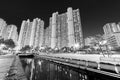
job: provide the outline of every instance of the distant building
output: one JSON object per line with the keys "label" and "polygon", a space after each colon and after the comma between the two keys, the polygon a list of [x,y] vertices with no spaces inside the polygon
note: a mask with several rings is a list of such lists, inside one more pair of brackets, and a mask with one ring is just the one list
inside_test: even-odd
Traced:
{"label": "distant building", "polygon": [[49,47],[53,48],[57,48],[68,47],[73,47],[77,44],[79,44],[79,46],[81,49],[84,45],[83,40],[83,36],[82,31],[80,18],[79,9],[73,10],[71,9],[73,8],[68,8],[66,13],[60,14],[58,14],[58,12],[53,13],[51,19],[50,18],[51,22],[49,25],[51,25],[50,32],[51,30],[51,43],[50,41],[51,46]]}
{"label": "distant building", "polygon": [[45,34],[44,32],[45,36],[45,47],[49,47],[49,28],[48,26],[45,30]]}
{"label": "distant building", "polygon": [[33,20],[33,22],[28,21],[30,20],[24,21],[22,22],[19,38],[18,42],[19,46],[19,50],[20,49],[26,45],[28,45],[34,48],[39,47],[39,48],[44,47],[50,47],[54,49],[55,48],[60,48],[58,49],[65,47],[74,47],[77,45],[75,44],[80,45],[77,47],[82,48],[84,45],[83,40],[83,36],[82,31],[81,22],[80,18],[79,9],[74,10],[73,11],[71,7],[66,10],[68,11],[62,14],[58,14],[58,12],[53,13],[49,20],[49,25],[44,31],[44,22],[41,20],[37,18]]}
{"label": "distant building", "polygon": [[41,47],[42,45],[43,40],[44,26],[44,22],[41,20],[37,18],[33,20],[32,29],[30,41],[30,46],[34,47],[33,48],[37,47]]}
{"label": "distant building", "polygon": [[104,36],[108,43],[108,45],[112,46],[113,48],[120,47],[120,23],[116,24],[117,23],[109,23],[105,25],[104,26],[103,28],[104,32]]}
{"label": "distant building", "polygon": [[108,23],[105,25],[104,26],[103,28],[105,35],[110,35],[117,32],[120,32],[120,26],[115,23]]}
{"label": "distant building", "polygon": [[107,38],[108,44],[109,45],[110,45],[114,48],[120,47],[120,33],[114,33],[109,37]]}
{"label": "distant building", "polygon": [[18,40],[18,49],[22,49],[20,48],[24,47],[25,36],[26,34],[27,28],[26,24],[28,23],[24,20],[25,21],[22,21],[21,27]]}
{"label": "distant building", "polygon": [[83,38],[83,34],[81,25],[81,21],[80,18],[81,20],[80,16],[79,9],[75,9],[77,10],[73,10],[73,19],[74,29],[75,43],[76,44],[77,42],[80,46],[81,49],[84,45]]}
{"label": "distant building", "polygon": [[6,40],[7,39],[11,39],[17,44],[18,35],[17,28],[15,25],[9,25],[6,27],[6,31],[4,35],[4,39]]}
{"label": "distant building", "polygon": [[29,18],[26,22],[26,24],[27,22],[26,27],[28,27],[26,33],[25,37],[26,37],[24,41],[24,47],[26,45],[30,45],[30,39],[32,28],[31,30],[32,26],[32,22],[30,22]]}
{"label": "distant building", "polygon": [[43,38],[43,42],[41,48],[42,49],[46,47],[46,41],[45,43],[46,39],[46,29],[42,30],[44,31]]}
{"label": "distant building", "polygon": [[40,31],[39,34],[39,48],[41,48],[43,44],[43,42],[44,38],[43,40],[44,34],[44,22],[45,21],[41,20],[39,26],[40,27],[39,30]]}
{"label": "distant building", "polygon": [[52,26],[51,31],[52,29],[51,34],[51,48],[55,48],[56,46],[56,19],[57,13],[53,13],[52,16],[52,24],[51,22]]}
{"label": "distant building", "polygon": [[7,25],[6,21],[5,21],[2,19],[0,19],[0,35],[3,39],[4,38],[6,30]]}
{"label": "distant building", "polygon": [[23,21],[21,26],[20,35],[19,33],[18,45],[19,43],[18,49],[21,49],[23,47],[27,46],[27,45],[33,48],[39,47],[39,49],[42,45],[43,41],[44,25],[44,22],[41,20],[37,18],[32,20],[34,21],[32,22],[30,22],[29,18],[27,21]]}
{"label": "distant building", "polygon": [[92,43],[96,42],[95,37],[89,36],[91,37],[88,37],[84,39],[85,43],[85,46],[94,46],[94,44]]}
{"label": "distant building", "polygon": [[4,40],[8,39],[12,39],[15,43],[16,45],[17,43],[18,36],[17,27],[14,25],[7,25],[6,21],[5,21],[2,19],[0,19],[0,34],[1,38],[5,39]]}
{"label": "distant building", "polygon": [[52,18],[50,17],[49,21],[49,25],[45,30],[45,41],[46,47],[51,47],[51,37],[52,33],[51,35],[52,31],[52,24],[51,24],[52,22]]}

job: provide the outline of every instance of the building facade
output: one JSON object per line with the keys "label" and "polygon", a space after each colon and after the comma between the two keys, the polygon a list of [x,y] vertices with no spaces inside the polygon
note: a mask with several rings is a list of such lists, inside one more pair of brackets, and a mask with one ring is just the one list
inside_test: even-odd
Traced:
{"label": "building facade", "polygon": [[83,38],[83,34],[81,24],[80,16],[79,9],[75,9],[77,10],[73,10],[73,19],[74,29],[75,43],[75,44],[79,44],[81,49],[84,45]]}
{"label": "building facade", "polygon": [[18,40],[18,49],[22,49],[20,48],[24,47],[25,36],[26,34],[27,28],[26,23],[28,23],[24,20],[25,21],[22,21],[21,27]]}
{"label": "building facade", "polygon": [[18,36],[17,27],[14,25],[9,25],[6,27],[6,31],[4,37],[5,41],[7,39],[12,39],[17,45]]}
{"label": "building facade", "polygon": [[17,30],[17,26],[13,25],[14,24],[8,25],[7,25],[6,21],[5,21],[2,19],[0,19],[0,38],[3,38],[4,40],[11,39],[15,42],[16,46],[17,44],[18,34]]}
{"label": "building facade", "polygon": [[2,19],[0,19],[0,34],[1,38],[4,38],[4,33],[5,35],[7,25],[6,21],[5,21]]}
{"label": "building facade", "polygon": [[105,27],[103,27],[105,39],[107,40],[109,46],[113,47],[114,48],[120,47],[120,23],[116,24],[117,23],[109,23],[107,24],[103,26]]}
{"label": "building facade", "polygon": [[29,18],[27,21],[23,21],[22,23],[20,32],[18,42],[18,49],[21,49],[23,47],[27,46],[27,45],[33,48],[40,47],[42,46],[43,39],[44,27],[44,22],[40,19],[37,18],[33,19],[33,22],[30,22]]}
{"label": "building facade", "polygon": [[60,14],[57,12],[53,13],[49,20],[49,25],[44,31],[44,21],[41,20],[37,18],[32,20],[34,21],[32,22],[28,21],[30,20],[24,21],[23,20],[23,24],[22,22],[19,38],[18,43],[19,44],[19,48],[21,48],[25,46],[26,45],[28,45],[34,48],[37,47],[41,48],[42,47],[51,47],[52,49],[57,48],[62,49],[60,48],[67,47],[75,47],[76,45],[77,44],[79,48],[82,48],[84,45],[83,40],[83,36],[81,23],[79,9],[73,10],[70,6],[67,10],[67,12]]}
{"label": "building facade", "polygon": [[60,48],[58,49],[65,47],[73,47],[77,44],[79,44],[79,46],[81,49],[84,45],[83,41],[83,37],[81,23],[79,11],[79,9],[73,10],[72,9],[71,7],[67,9],[67,12],[60,14],[58,14],[58,12],[53,13],[51,19],[50,17],[50,22],[49,26],[50,28],[49,32],[51,32],[51,36],[49,37],[51,37],[50,46],[52,48]]}
{"label": "building facade", "polygon": [[27,23],[26,26],[28,27],[26,33],[26,37],[25,35],[26,39],[25,37],[24,47],[26,45],[30,45],[30,39],[32,28],[31,30],[32,26],[32,21],[31,23],[29,19],[25,22]]}

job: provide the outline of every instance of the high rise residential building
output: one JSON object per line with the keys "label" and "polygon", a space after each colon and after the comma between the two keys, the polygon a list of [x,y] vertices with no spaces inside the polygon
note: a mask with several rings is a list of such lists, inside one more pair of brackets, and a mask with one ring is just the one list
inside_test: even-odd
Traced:
{"label": "high rise residential building", "polygon": [[27,46],[27,45],[33,48],[40,47],[42,46],[43,38],[44,26],[44,22],[40,19],[37,18],[33,19],[33,22],[30,22],[29,18],[27,21],[23,21],[21,27],[19,38],[18,43],[19,44],[18,49],[21,49],[23,47]]}
{"label": "high rise residential building", "polygon": [[83,34],[81,24],[80,16],[79,9],[75,9],[77,10],[73,10],[73,19],[74,29],[75,43],[75,44],[79,44],[81,49],[84,45],[83,38]]}
{"label": "high rise residential building", "polygon": [[109,35],[117,32],[120,32],[120,23],[116,24],[117,23],[107,23],[106,26],[105,24],[103,28],[105,35]]}
{"label": "high rise residential building", "polygon": [[57,34],[57,39],[58,43],[57,41],[57,47],[59,48],[66,47],[70,46],[68,45],[69,41],[68,36],[68,30],[67,19],[67,15],[68,14],[64,13],[58,16],[58,18],[59,22],[58,20]]}
{"label": "high rise residential building", "polygon": [[67,22],[67,14],[66,13],[62,14],[59,15],[57,11],[55,14],[54,12],[51,18],[50,17],[49,31],[49,44],[50,46],[48,47],[54,48],[58,48],[67,47],[68,45],[68,33],[67,29],[68,31]]}
{"label": "high rise residential building", "polygon": [[18,38],[18,33],[17,28],[14,24],[11,31],[11,33],[8,38],[13,40],[15,43],[15,44],[19,45],[17,44]]}
{"label": "high rise residential building", "polygon": [[14,25],[7,25],[6,21],[5,21],[2,19],[0,19],[0,37],[1,35],[0,39],[1,38],[5,39],[3,40],[12,39],[15,43],[17,46],[17,42],[18,36],[17,27]]}
{"label": "high rise residential building", "polygon": [[33,20],[33,22],[28,21],[30,20],[24,21],[23,20],[23,24],[22,22],[19,38],[18,43],[19,44],[19,48],[21,48],[25,46],[26,45],[28,45],[34,48],[37,47],[41,48],[42,47],[50,47],[54,49],[55,48],[60,48],[58,49],[65,47],[75,47],[76,44],[80,46],[78,47],[81,48],[84,46],[83,40],[83,37],[81,23],[79,9],[74,10],[73,11],[71,7],[67,9],[67,12],[60,14],[58,14],[58,12],[53,13],[49,20],[49,25],[44,31],[44,22],[41,20],[37,18]]}
{"label": "high rise residential building", "polygon": [[34,42],[34,47],[39,47],[39,43],[40,39],[39,41],[40,37],[40,19],[38,19],[36,25],[35,35]]}
{"label": "high rise residential building", "polygon": [[8,35],[9,36],[11,32],[11,27],[13,26],[8,25],[6,28],[6,30],[4,34],[4,38],[5,40],[8,39]]}
{"label": "high rise residential building", "polygon": [[75,39],[74,34],[74,30],[73,17],[73,12],[72,8],[68,8],[67,11],[67,16],[68,20],[67,18],[68,28],[68,36],[69,44],[68,42],[69,47],[71,47],[75,45]]}
{"label": "high rise residential building", "polygon": [[30,41],[30,45],[34,47],[32,48],[39,47],[39,49],[42,45],[43,41],[44,27],[44,22],[41,20],[37,18],[33,20],[32,28]]}
{"label": "high rise residential building", "polygon": [[103,28],[104,32],[104,36],[107,41],[109,46],[114,47],[112,48],[120,47],[120,23],[116,24],[117,23],[107,23],[106,26],[105,24]]}
{"label": "high rise residential building", "polygon": [[46,43],[47,41],[47,46],[45,47],[51,47],[51,36],[52,28],[52,24],[51,24],[52,22],[52,18],[50,16],[49,23],[50,25],[46,28],[47,30],[46,29],[47,33],[47,38]]}
{"label": "high rise residential building", "polygon": [[45,47],[48,47],[49,45],[49,28],[48,26],[45,30],[45,34],[44,32],[45,36]]}
{"label": "high rise residential building", "polygon": [[0,35],[3,39],[4,38],[6,30],[7,25],[6,21],[5,21],[2,19],[0,19]]}
{"label": "high rise residential building", "polygon": [[22,21],[21,27],[19,35],[18,44],[18,49],[22,49],[20,48],[24,47],[25,36],[26,34],[27,28],[26,24],[28,23],[24,20],[25,21]]}
{"label": "high rise residential building", "polygon": [[52,23],[51,24],[52,26],[51,31],[52,29],[51,34],[51,48],[55,48],[56,46],[56,19],[57,13],[53,13],[52,16]]}
{"label": "high rise residential building", "polygon": [[32,21],[31,23],[29,19],[26,21],[27,25],[26,26],[28,27],[26,32],[26,36],[24,37],[26,37],[24,43],[24,45],[29,45],[30,43],[31,29],[32,31],[31,27],[32,29]]}
{"label": "high rise residential building", "polygon": [[119,22],[116,27],[116,32],[120,32],[120,22]]}
{"label": "high rise residential building", "polygon": [[40,49],[42,49],[46,47],[46,41],[45,43],[46,39],[46,29],[42,30],[44,31],[43,37],[43,41],[42,45]]}
{"label": "high rise residential building", "polygon": [[17,28],[15,25],[9,25],[6,27],[6,31],[4,35],[4,39],[6,40],[7,39],[11,39],[17,44],[18,35]]}
{"label": "high rise residential building", "polygon": [[44,22],[45,21],[41,20],[39,26],[40,26],[39,31],[39,47],[40,49],[43,45],[43,42],[44,38],[43,40],[44,34]]}
{"label": "high rise residential building", "polygon": [[0,19],[0,34],[1,38],[5,39],[4,40],[8,39],[12,39],[15,43],[17,43],[18,35],[17,31],[17,27],[14,25],[7,25],[6,21],[5,21],[2,19]]}
{"label": "high rise residential building", "polygon": [[91,37],[88,37],[84,39],[85,43],[85,46],[94,46],[94,44],[96,41],[95,37],[89,36]]}
{"label": "high rise residential building", "polygon": [[110,34],[112,35],[107,38],[108,44],[110,46],[113,48],[117,48],[120,47],[120,33],[113,33],[115,34]]}
{"label": "high rise residential building", "polygon": [[51,48],[55,48],[70,47],[74,47],[77,43],[81,49],[84,45],[82,44],[84,44],[83,41],[83,36],[82,31],[80,18],[79,9],[73,10],[72,9],[71,7],[66,10],[68,11],[62,14],[58,14],[58,12],[53,13],[50,21],[52,22],[48,25],[51,25],[51,30],[48,31],[51,31],[51,38],[50,45],[51,43]]}

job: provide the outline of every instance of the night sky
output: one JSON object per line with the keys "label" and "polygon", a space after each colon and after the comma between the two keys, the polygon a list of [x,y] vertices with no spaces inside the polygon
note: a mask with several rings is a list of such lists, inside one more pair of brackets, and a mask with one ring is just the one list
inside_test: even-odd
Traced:
{"label": "night sky", "polygon": [[45,21],[45,27],[47,27],[49,22],[49,17],[51,17],[53,12],[59,11],[57,12],[62,13],[63,13],[67,11],[67,7],[73,7],[71,8],[75,9],[79,8],[80,10],[81,20],[83,31],[83,33],[84,37],[91,36],[96,34],[100,34],[103,33],[103,26],[107,23],[116,22],[117,24],[120,20],[120,0],[62,0],[30,0],[6,0],[8,1],[3,0],[3,1],[1,0],[0,5],[0,18],[2,18],[9,24],[14,24],[18,27],[18,31],[19,31],[21,24],[22,20],[25,20],[30,19],[31,21],[35,18],[40,18]]}

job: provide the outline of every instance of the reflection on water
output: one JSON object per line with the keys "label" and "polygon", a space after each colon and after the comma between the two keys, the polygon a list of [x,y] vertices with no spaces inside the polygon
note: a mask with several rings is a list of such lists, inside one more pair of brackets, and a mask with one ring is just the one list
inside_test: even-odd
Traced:
{"label": "reflection on water", "polygon": [[89,77],[87,73],[82,71],[80,73],[80,71],[76,69],[72,69],[69,67],[61,65],[55,63],[40,59],[21,59],[22,64],[26,75],[28,79],[29,80],[110,80],[108,79],[99,79],[104,77],[102,77],[102,76],[98,78],[97,79],[95,75],[90,76]]}

